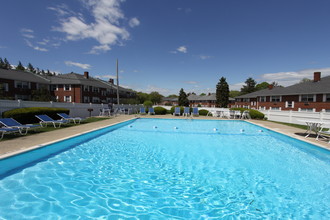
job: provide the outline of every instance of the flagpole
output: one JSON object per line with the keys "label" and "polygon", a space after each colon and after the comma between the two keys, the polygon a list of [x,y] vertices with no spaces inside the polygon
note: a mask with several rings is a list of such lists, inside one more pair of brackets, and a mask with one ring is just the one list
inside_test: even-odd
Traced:
{"label": "flagpole", "polygon": [[118,68],[118,58],[116,61],[116,66],[117,80],[117,103],[119,106],[119,83]]}

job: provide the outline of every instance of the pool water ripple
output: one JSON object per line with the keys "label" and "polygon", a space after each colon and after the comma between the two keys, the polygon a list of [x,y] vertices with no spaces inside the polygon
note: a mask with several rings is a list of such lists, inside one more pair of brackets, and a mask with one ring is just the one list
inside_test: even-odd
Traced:
{"label": "pool water ripple", "polygon": [[64,219],[92,219],[96,218],[113,219],[121,218],[144,219],[206,219],[210,218],[277,219],[299,219],[303,218],[318,219],[328,219],[330,215],[328,208],[330,204],[330,187],[329,180],[330,164],[329,160],[323,160],[300,149],[301,142],[297,142],[297,146],[291,146],[291,141],[279,139],[271,132],[245,122],[231,121],[227,122],[190,120],[146,120],[136,120],[131,127],[125,126],[63,152],[6,177],[0,180],[0,219],[54,219],[62,217]]}

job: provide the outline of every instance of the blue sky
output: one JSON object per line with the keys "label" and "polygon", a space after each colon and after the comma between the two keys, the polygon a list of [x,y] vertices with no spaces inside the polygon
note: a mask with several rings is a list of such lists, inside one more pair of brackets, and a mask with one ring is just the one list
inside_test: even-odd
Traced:
{"label": "blue sky", "polygon": [[47,1],[41,0],[25,1],[13,0],[2,2],[0,17],[2,21],[0,39],[0,57],[8,59],[10,63],[16,65],[20,60],[25,66],[30,62],[35,67],[63,73],[89,71],[90,75],[107,80],[115,77],[117,57],[119,59],[120,85],[139,91],[148,92],[157,91],[164,95],[178,94],[181,87],[187,92],[203,93],[214,92],[217,83],[222,76],[226,78],[231,90],[239,90],[249,76],[259,83],[265,81],[270,83],[275,81],[284,86],[291,85],[305,78],[312,78],[313,71],[321,71],[323,76],[330,75],[330,0],[125,0],[57,0]]}

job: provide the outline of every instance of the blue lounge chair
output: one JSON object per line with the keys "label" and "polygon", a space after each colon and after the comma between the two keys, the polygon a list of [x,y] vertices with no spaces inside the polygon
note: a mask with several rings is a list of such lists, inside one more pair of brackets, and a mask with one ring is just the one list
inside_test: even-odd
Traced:
{"label": "blue lounge chair", "polygon": [[42,126],[38,125],[28,124],[24,125],[16,121],[15,119],[11,118],[2,118],[1,120],[0,118],[0,123],[6,127],[9,128],[18,128],[20,131],[20,133],[26,135],[29,129],[41,128],[40,127]]}
{"label": "blue lounge chair", "polygon": [[175,107],[175,110],[173,114],[174,116],[178,115],[178,116],[182,115],[180,113],[180,107]]}
{"label": "blue lounge chair", "polygon": [[40,124],[42,127],[44,123],[47,127],[47,124],[53,124],[53,125],[56,129],[56,125],[57,123],[59,128],[62,124],[69,122],[66,120],[55,120],[51,118],[47,115],[35,115],[35,117],[36,117],[40,120]]}
{"label": "blue lounge chair", "polygon": [[183,116],[187,116],[188,117],[190,113],[190,107],[184,107],[184,109]]}
{"label": "blue lounge chair", "polygon": [[5,135],[3,134],[9,133],[13,133],[17,132],[21,133],[20,130],[21,129],[15,128],[1,127],[0,130],[1,135],[0,140],[2,140],[3,136]]}
{"label": "blue lounge chair", "polygon": [[83,118],[77,117],[71,117],[65,113],[56,113],[64,120],[73,121],[75,125],[77,123],[81,124],[80,123],[82,119]]}
{"label": "blue lounge chair", "polygon": [[192,112],[192,116],[199,116],[199,112],[197,107],[196,107],[194,108],[193,108]]}
{"label": "blue lounge chair", "polygon": [[150,107],[148,110],[148,114],[151,115],[153,114],[154,116],[155,114],[154,108]]}
{"label": "blue lounge chair", "polygon": [[140,114],[146,114],[146,112],[144,107],[141,107],[140,110]]}

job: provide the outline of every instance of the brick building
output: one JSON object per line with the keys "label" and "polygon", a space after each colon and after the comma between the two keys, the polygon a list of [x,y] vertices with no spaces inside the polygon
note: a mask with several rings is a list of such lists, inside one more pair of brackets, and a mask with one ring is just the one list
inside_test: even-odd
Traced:
{"label": "brick building", "polygon": [[[117,87],[114,83],[113,79],[109,79],[109,81],[105,81],[97,78],[90,77],[87,71],[83,75],[75,73],[63,74],[55,76],[43,76],[28,72],[13,70],[0,69],[0,82],[1,96],[10,99],[32,100],[32,96],[31,95],[33,91],[43,88],[49,91],[56,101],[61,102],[90,103],[113,103],[117,102]],[[137,94],[133,91],[119,86],[119,93],[120,99],[134,98]]]}
{"label": "brick building", "polygon": [[282,110],[305,111],[311,111],[315,112],[324,111],[330,112],[330,76],[325,77],[321,78],[321,72],[314,72],[314,77],[313,81],[301,83],[286,87],[275,87],[269,86],[269,88],[251,93],[235,97],[235,104],[231,107],[241,107],[253,109],[266,110]]}

